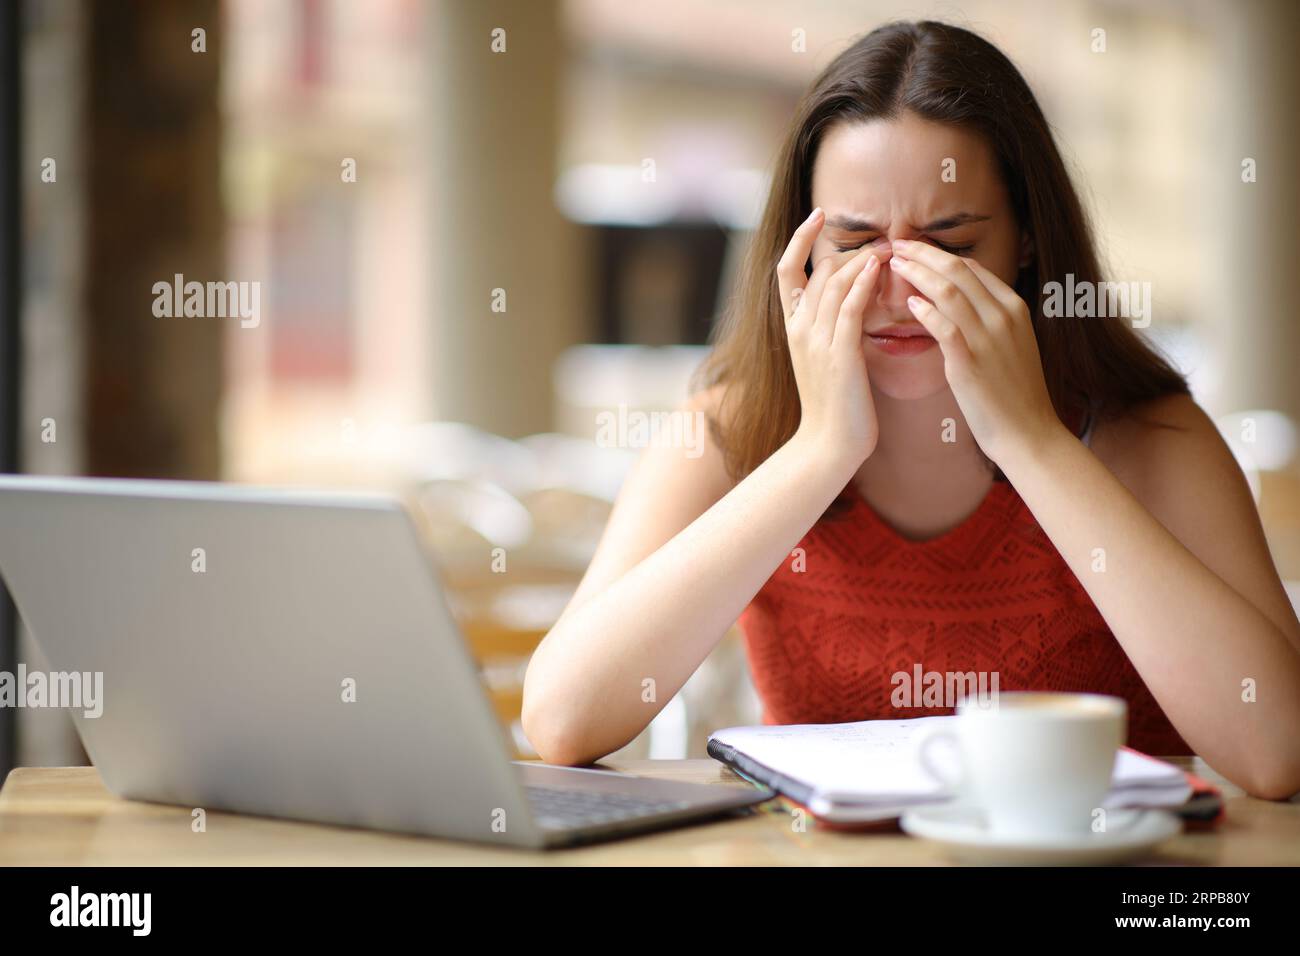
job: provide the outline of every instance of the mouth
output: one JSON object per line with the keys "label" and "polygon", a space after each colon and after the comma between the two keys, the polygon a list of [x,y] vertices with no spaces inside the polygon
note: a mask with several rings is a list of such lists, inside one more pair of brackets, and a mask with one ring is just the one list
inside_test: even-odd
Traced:
{"label": "mouth", "polygon": [[938,344],[919,323],[911,322],[891,325],[865,333],[865,337],[879,350],[889,355],[914,355],[924,352]]}

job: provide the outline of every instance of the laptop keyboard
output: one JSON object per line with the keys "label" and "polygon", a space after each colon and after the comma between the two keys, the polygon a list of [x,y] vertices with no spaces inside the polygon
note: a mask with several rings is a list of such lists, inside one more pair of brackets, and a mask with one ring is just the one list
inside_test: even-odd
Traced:
{"label": "laptop keyboard", "polygon": [[688,802],[641,798],[629,794],[535,786],[526,786],[527,798],[540,826],[553,829],[592,826],[671,812],[691,806]]}

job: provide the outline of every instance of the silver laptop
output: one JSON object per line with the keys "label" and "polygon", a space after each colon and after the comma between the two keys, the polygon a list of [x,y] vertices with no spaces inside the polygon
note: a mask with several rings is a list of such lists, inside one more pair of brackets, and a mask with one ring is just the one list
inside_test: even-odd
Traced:
{"label": "silver laptop", "polygon": [[0,570],[22,616],[55,673],[102,674],[102,713],[70,710],[86,750],[110,790],[125,798],[533,848],[569,845],[733,812],[773,796],[765,789],[656,781],[603,770],[514,761],[469,652],[448,610],[431,556],[410,515],[396,498],[371,494],[308,492],[193,482],[0,476]]}

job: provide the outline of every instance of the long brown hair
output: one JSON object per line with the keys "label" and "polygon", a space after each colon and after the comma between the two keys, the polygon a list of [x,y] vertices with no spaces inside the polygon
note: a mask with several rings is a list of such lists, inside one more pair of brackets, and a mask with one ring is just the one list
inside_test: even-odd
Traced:
{"label": "long brown hair", "polygon": [[1185,379],[1137,335],[1122,316],[1075,321],[1046,318],[1042,306],[1044,277],[1062,281],[1072,273],[1076,285],[1103,279],[1090,226],[1040,107],[1018,69],[995,46],[968,30],[937,21],[887,24],[860,38],[828,65],[802,99],[778,156],[766,208],[739,273],[737,289],[715,334],[713,351],[695,377],[696,388],[723,386],[723,397],[710,426],[734,480],[744,477],[796,433],[801,409],[788,347],[775,269],[794,230],[811,212],[811,173],[822,136],[834,123],[894,118],[908,112],[928,120],[959,126],[981,134],[993,149],[1019,225],[1029,231],[1034,254],[1017,278],[1014,289],[1030,307],[1049,395],[1062,422],[1076,423],[1089,412],[1104,420],[1152,398],[1188,391]]}

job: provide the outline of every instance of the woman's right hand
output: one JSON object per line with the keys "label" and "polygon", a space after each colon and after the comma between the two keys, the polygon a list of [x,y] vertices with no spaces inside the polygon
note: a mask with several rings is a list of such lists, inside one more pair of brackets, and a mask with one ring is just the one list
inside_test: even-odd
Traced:
{"label": "woman's right hand", "polygon": [[888,245],[832,254],[818,261],[809,278],[804,269],[824,222],[824,214],[818,207],[795,232],[776,269],[792,364],[801,403],[801,418],[797,434],[819,451],[855,469],[875,450],[879,429],[863,351],[863,321],[866,308],[878,285],[882,259],[889,256]]}

